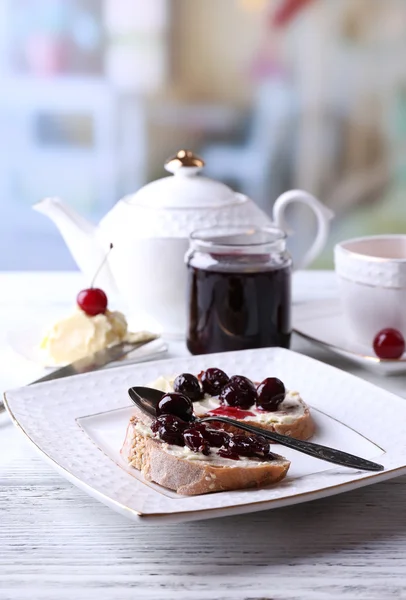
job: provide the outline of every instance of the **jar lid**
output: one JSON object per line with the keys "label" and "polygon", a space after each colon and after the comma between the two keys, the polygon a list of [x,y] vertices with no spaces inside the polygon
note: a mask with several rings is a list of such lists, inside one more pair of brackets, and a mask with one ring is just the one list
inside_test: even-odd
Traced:
{"label": "jar lid", "polygon": [[198,251],[236,257],[243,255],[253,255],[260,256],[269,253],[286,251],[286,233],[275,226],[261,226],[245,224],[246,225],[220,225],[193,231],[190,237],[191,248]]}
{"label": "jar lid", "polygon": [[221,207],[239,202],[238,195],[228,186],[218,181],[201,176],[200,172],[206,163],[190,150],[180,150],[176,155],[168,159],[165,164],[166,170],[174,174],[157,180],[146,185],[136,192],[125,199],[128,203],[154,209],[177,208],[183,208],[188,209]]}

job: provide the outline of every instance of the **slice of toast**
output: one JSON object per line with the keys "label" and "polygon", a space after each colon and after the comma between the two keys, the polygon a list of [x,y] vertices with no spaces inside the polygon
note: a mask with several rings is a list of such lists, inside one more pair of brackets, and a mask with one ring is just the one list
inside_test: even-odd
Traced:
{"label": "slice of toast", "polygon": [[278,482],[285,477],[290,465],[289,461],[281,456],[275,454],[275,460],[256,460],[245,458],[238,461],[218,456],[215,452],[207,457],[192,451],[185,447],[172,446],[151,437],[151,430],[144,415],[135,414],[130,420],[121,453],[131,466],[141,471],[145,478],[184,495],[195,495],[221,491],[232,490],[263,486]]}
{"label": "slice of toast", "polygon": [[[288,391],[285,399],[279,407],[277,411],[270,412],[260,411],[254,407],[246,409],[255,413],[255,417],[240,419],[233,414],[232,419],[241,420],[247,424],[302,440],[306,440],[312,437],[315,432],[315,424],[312,418],[310,410],[308,406],[303,400],[298,392],[292,391]],[[215,408],[220,407],[220,401],[216,398],[206,397],[202,402],[194,402],[194,410],[196,415],[200,418],[207,416],[214,416],[209,412]],[[173,385],[174,377],[161,377],[148,386],[165,392],[174,392]],[[239,429],[221,424],[222,428],[234,433],[243,433]]]}

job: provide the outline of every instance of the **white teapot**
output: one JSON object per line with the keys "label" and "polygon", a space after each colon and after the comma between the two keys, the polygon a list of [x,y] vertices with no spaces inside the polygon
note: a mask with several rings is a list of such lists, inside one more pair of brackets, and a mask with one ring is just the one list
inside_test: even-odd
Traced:
{"label": "white teapot", "polygon": [[[121,199],[101,221],[98,226],[91,224],[57,198],[47,198],[34,206],[36,210],[50,217],[59,229],[75,261],[90,281],[112,242],[114,248],[96,284],[110,294],[118,292],[126,304],[129,318],[141,321],[147,316],[151,327],[151,316],[155,327],[168,334],[183,334],[186,327],[186,284],[187,272],[184,259],[189,243],[189,236],[193,230],[220,224],[250,224],[263,226],[271,223],[270,219],[250,198],[234,191],[222,183],[199,175],[205,163],[190,151],[182,150],[166,162],[165,167],[173,175],[151,182],[136,192]],[[302,202],[311,207],[317,218],[318,228],[316,236],[310,248],[296,267],[305,267],[318,255],[326,242],[332,213],[310,194],[299,190],[292,190],[281,195],[275,203],[273,211],[274,223],[280,228],[285,229],[284,210],[290,202]]]}

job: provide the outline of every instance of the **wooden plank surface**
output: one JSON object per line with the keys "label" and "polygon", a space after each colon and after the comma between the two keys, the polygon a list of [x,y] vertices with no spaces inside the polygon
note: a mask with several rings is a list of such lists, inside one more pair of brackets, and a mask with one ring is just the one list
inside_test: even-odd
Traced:
{"label": "wooden plank surface", "polygon": [[406,477],[328,499],[278,510],[237,517],[177,525],[135,524],[112,512],[60,478],[39,458],[30,457],[28,469],[26,459],[21,458],[2,469],[0,500],[0,547],[1,599],[13,600],[89,598],[106,599],[130,598],[191,600],[197,598],[286,599],[351,598],[368,599],[401,598],[405,587],[406,561],[405,543],[406,529]]}

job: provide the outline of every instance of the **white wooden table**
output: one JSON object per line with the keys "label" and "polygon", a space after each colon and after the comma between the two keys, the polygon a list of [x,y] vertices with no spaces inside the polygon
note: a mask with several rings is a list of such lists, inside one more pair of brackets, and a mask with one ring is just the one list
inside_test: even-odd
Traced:
{"label": "white wooden table", "polygon": [[[27,444],[19,432],[10,425],[7,416],[0,419],[0,600],[124,600],[128,599],[233,600],[293,599],[308,600],[351,599],[379,600],[406,598],[406,477],[323,500],[264,513],[178,525],[134,524],[95,501],[57,475]],[[68,306],[83,282],[78,274],[10,274],[0,274],[0,380],[3,389],[21,385],[41,375],[39,369],[13,353],[6,344],[6,331],[24,325],[37,317]],[[293,348],[351,371],[406,397],[405,377],[380,378],[295,338]],[[309,272],[295,274],[295,301],[334,294],[334,277],[332,273]],[[171,354],[183,353],[183,348],[172,344]]]}

